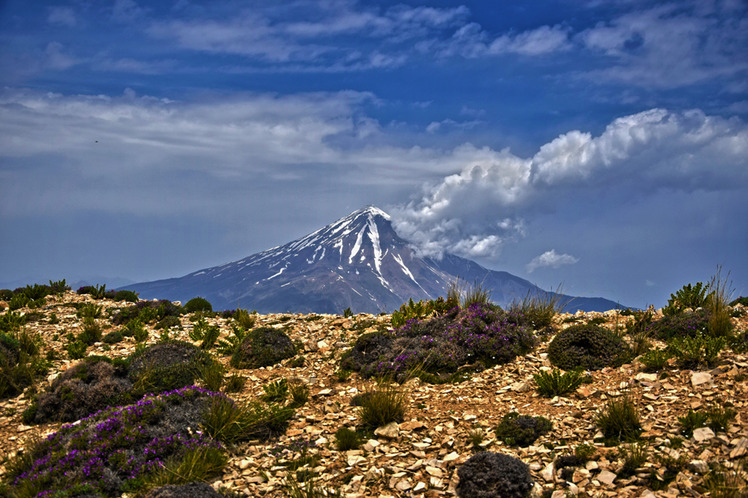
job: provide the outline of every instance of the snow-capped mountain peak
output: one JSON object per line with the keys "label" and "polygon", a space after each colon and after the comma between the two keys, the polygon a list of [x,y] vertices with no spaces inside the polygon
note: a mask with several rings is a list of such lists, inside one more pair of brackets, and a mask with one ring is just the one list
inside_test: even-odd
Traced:
{"label": "snow-capped mountain peak", "polygon": [[194,272],[183,277],[131,285],[125,288],[137,291],[144,298],[165,298],[185,301],[199,295],[209,300],[215,309],[248,308],[263,312],[325,312],[338,313],[349,307],[356,312],[372,312],[392,311],[408,300],[432,299],[446,294],[447,289],[458,277],[468,282],[479,281],[492,290],[492,298],[501,304],[526,296],[529,290],[539,290],[529,282],[504,272],[491,271],[471,261],[448,254],[438,261],[417,256],[392,228],[390,216],[379,208],[367,206],[292,242],[257,253],[240,260]]}

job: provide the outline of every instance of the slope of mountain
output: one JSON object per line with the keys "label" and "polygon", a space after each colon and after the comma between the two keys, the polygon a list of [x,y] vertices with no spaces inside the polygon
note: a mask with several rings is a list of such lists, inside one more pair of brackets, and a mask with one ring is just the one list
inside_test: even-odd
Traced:
{"label": "slope of mountain", "polygon": [[[497,303],[504,306],[531,293],[546,293],[529,282],[506,272],[489,270],[469,260],[448,254],[439,260],[418,257],[404,240],[396,234],[386,213],[375,207],[366,207],[298,240],[255,254],[241,260],[191,273],[182,277],[128,285],[123,288],[138,292],[141,298],[164,298],[183,301],[199,296],[208,299],[216,309],[230,309],[240,307],[261,312],[339,313],[349,306],[353,312],[391,312],[409,299],[431,299],[445,295],[450,284],[459,278],[467,282],[479,282],[492,292],[491,297]],[[561,296],[562,302],[568,302],[567,310],[601,311],[615,308],[617,303],[601,298],[576,298]]]}

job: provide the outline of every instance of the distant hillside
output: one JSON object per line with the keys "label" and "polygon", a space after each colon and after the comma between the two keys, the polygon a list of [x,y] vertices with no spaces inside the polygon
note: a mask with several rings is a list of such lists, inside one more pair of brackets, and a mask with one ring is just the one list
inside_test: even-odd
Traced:
{"label": "distant hillside", "polygon": [[[532,293],[547,293],[528,281],[502,271],[490,270],[470,260],[449,254],[439,260],[418,257],[406,241],[399,237],[392,227],[389,215],[375,207],[367,207],[351,214],[302,238],[231,263],[197,271],[181,277],[129,285],[122,288],[138,292],[141,298],[162,298],[185,301],[197,296],[205,297],[218,309],[245,308],[262,312],[338,313],[350,307],[353,312],[377,313],[393,311],[409,299],[431,299],[445,295],[449,286],[459,278],[467,282],[481,282],[483,287],[491,291],[492,300],[503,307]],[[561,302],[566,303],[565,310],[604,311],[618,307],[614,301],[601,298],[574,297],[561,295]]]}

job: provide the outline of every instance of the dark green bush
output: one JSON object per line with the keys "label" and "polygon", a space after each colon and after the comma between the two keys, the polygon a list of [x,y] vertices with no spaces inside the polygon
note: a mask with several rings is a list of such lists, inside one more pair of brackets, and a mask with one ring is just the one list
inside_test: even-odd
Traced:
{"label": "dark green bush", "polygon": [[678,366],[685,369],[693,369],[701,366],[708,367],[712,367],[717,364],[720,351],[725,347],[727,340],[722,337],[713,337],[699,335],[692,337],[680,337],[671,339],[668,343],[668,351],[675,360]]}
{"label": "dark green bush", "polygon": [[360,405],[359,414],[361,418],[362,425],[366,427],[375,428],[386,425],[392,422],[403,422],[405,413],[405,397],[403,392],[397,385],[390,382],[380,381],[375,389],[366,392],[361,395],[359,399]]}
{"label": "dark green bush", "polygon": [[163,318],[155,325],[155,329],[163,329],[175,327],[181,327],[181,322],[179,317],[170,315]]}
{"label": "dark green bush", "polygon": [[186,313],[203,312],[211,312],[213,311],[211,303],[207,300],[201,297],[196,297],[189,300],[184,306],[184,310]]}
{"label": "dark green bush", "polygon": [[645,370],[649,372],[657,372],[666,367],[671,356],[671,355],[667,349],[652,349],[639,357],[639,361],[645,366]]}
{"label": "dark green bush", "polygon": [[506,444],[513,446],[528,447],[540,436],[552,430],[552,423],[546,418],[539,416],[534,416],[520,415],[516,412],[512,412],[505,415],[495,429],[496,436]]}
{"label": "dark green bush", "polygon": [[19,394],[27,387],[32,384],[39,375],[45,373],[47,369],[47,362],[39,356],[41,338],[36,334],[23,329],[11,332],[7,334],[0,332],[0,399]]}
{"label": "dark green bush", "polygon": [[529,495],[534,485],[528,466],[518,459],[504,454],[489,452],[480,452],[468,459],[458,470],[459,483],[456,489],[458,497],[463,498],[525,498]]}
{"label": "dark green bush", "polygon": [[130,365],[128,375],[132,382],[136,397],[149,393],[155,393],[175,389],[194,384],[197,379],[201,377],[201,372],[214,360],[205,352],[190,343],[179,341],[167,341],[150,346],[140,351],[136,351],[129,359]]}
{"label": "dark green bush", "polygon": [[118,343],[124,340],[124,335],[121,330],[116,330],[118,331],[113,331],[108,333],[102,338],[102,342],[109,344],[113,344]]}
{"label": "dark green bush", "polygon": [[273,365],[283,360],[294,356],[296,351],[293,343],[286,333],[281,330],[270,327],[260,327],[247,333],[242,342],[231,357],[230,364],[235,368],[256,368]]}
{"label": "dark green bush", "polygon": [[361,444],[362,436],[357,432],[346,427],[340,427],[335,434],[335,446],[338,451],[345,451],[358,449]]}
{"label": "dark green bush", "polygon": [[119,290],[114,292],[112,299],[116,301],[124,301],[128,302],[137,303],[139,300],[138,294],[136,292],[128,290]]}
{"label": "dark green bush", "polygon": [[548,346],[548,358],[553,365],[566,370],[582,369],[587,370],[597,370],[607,367],[617,367],[622,365],[633,357],[630,349],[623,339],[601,326],[579,324],[571,326],[558,333]]}
{"label": "dark green bush", "polygon": [[707,334],[709,327],[709,312],[705,309],[701,309],[691,312],[683,312],[666,316],[652,323],[651,328],[653,336],[661,340],[666,341],[676,337],[692,337]]}

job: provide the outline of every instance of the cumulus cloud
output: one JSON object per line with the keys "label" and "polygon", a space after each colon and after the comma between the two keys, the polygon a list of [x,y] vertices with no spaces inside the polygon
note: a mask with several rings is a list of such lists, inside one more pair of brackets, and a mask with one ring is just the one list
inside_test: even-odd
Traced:
{"label": "cumulus cloud", "polygon": [[592,54],[601,56],[609,63],[602,69],[589,72],[587,77],[596,81],[611,81],[633,85],[663,88],[674,88],[716,78],[732,77],[748,74],[748,60],[744,57],[748,46],[748,18],[735,13],[735,7],[725,3],[697,2],[684,2],[680,4],[671,3],[641,10],[634,10],[580,32],[575,38]]}
{"label": "cumulus cloud", "polygon": [[396,210],[395,227],[405,237],[413,241],[422,254],[439,257],[445,252],[474,256],[497,256],[506,242],[526,234],[526,216],[540,208],[552,210],[558,202],[571,202],[612,189],[618,193],[629,192],[631,196],[653,195],[662,190],[692,191],[744,188],[748,185],[748,127],[740,120],[708,116],[700,111],[672,112],[662,109],[654,109],[614,120],[599,136],[578,130],[568,132],[541,146],[534,156],[527,158],[516,156],[508,150],[498,151],[466,145],[452,150],[451,157],[463,164],[461,171],[425,187],[423,195]]}
{"label": "cumulus cloud", "polygon": [[558,254],[553,248],[532,259],[526,266],[527,271],[530,273],[539,268],[545,267],[558,268],[563,265],[568,265],[577,263],[580,259],[568,254]]}

